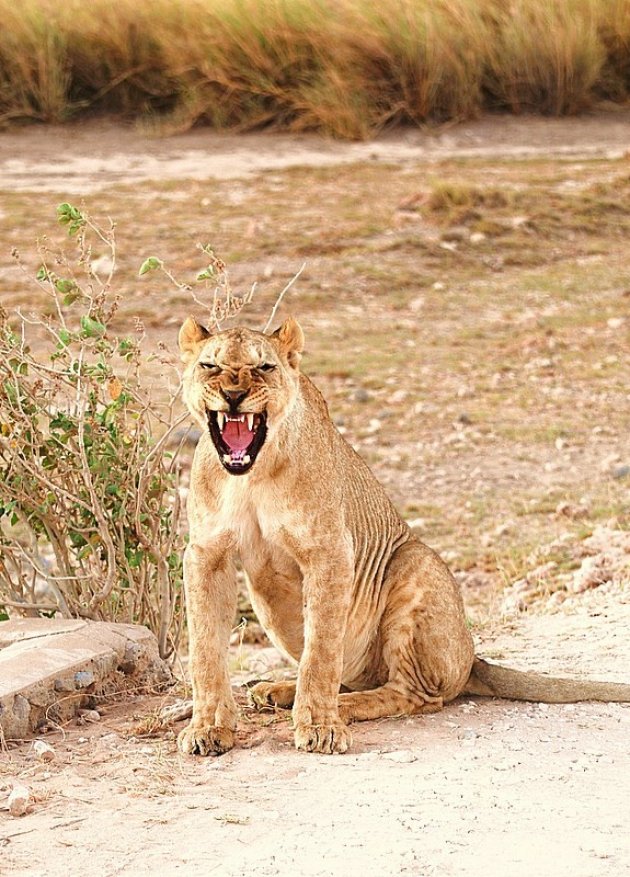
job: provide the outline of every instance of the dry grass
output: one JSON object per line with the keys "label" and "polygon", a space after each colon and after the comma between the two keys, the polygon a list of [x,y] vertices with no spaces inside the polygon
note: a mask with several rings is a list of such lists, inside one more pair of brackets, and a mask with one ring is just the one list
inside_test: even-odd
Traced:
{"label": "dry grass", "polygon": [[218,127],[254,128],[272,125],[296,130],[315,129],[346,138],[366,138],[386,124],[469,118],[485,108],[560,114],[581,111],[602,97],[624,101],[630,93],[630,12],[626,0],[574,0],[556,4],[531,0],[393,0],[382,9],[368,0],[153,0],[92,1],[22,0],[21,4],[0,0],[0,120],[61,121],[84,112],[114,113],[148,120],[162,130],[182,130],[200,121]]}

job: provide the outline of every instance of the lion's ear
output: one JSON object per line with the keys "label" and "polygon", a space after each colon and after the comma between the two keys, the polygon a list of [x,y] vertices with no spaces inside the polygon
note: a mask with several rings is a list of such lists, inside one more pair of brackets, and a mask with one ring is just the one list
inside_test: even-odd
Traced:
{"label": "lion's ear", "polygon": [[182,360],[187,361],[197,352],[198,345],[210,337],[211,333],[203,326],[192,317],[188,317],[184,322],[179,333],[179,344]]}
{"label": "lion's ear", "polygon": [[297,369],[299,364],[304,347],[304,333],[298,322],[290,316],[271,336],[276,339],[279,345],[280,351],[286,358],[290,366]]}

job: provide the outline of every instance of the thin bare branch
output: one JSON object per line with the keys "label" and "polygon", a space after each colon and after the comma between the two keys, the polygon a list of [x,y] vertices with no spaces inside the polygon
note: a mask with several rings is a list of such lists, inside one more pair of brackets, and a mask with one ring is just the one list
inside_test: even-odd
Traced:
{"label": "thin bare branch", "polygon": [[268,320],[263,330],[263,333],[267,333],[275,318],[276,313],[284,297],[289,290],[299,278],[306,266],[304,262],[298,271],[280,293],[273,307]]}

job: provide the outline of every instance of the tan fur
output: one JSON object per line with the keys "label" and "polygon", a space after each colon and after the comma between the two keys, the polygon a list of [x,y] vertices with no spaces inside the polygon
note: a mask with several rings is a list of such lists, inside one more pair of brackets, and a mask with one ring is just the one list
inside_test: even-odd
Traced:
{"label": "tan fur", "polygon": [[[180,347],[185,363],[185,398],[192,414],[204,431],[195,455],[189,498],[190,542],[185,555],[185,581],[190,637],[194,717],[178,739],[183,752],[216,755],[232,747],[237,715],[226,663],[229,636],[236,609],[236,580],[232,556],[238,552],[249,579],[252,603],[269,637],[282,652],[299,663],[296,683],[260,683],[253,691],[255,700],[293,708],[296,747],[310,751],[343,753],[351,743],[348,722],[387,716],[435,711],[463,692],[546,701],[589,699],[630,700],[630,687],[556,680],[494,666],[475,658],[458,585],[441,559],[410,533],[365,463],[342,438],[330,420],[325,401],[314,385],[298,371],[304,336],[296,320],[287,320],[273,336],[238,328],[211,335],[190,318],[180,331]],[[238,411],[267,413],[267,437],[253,466],[246,474],[235,475],[225,471],[208,431],[208,411],[226,411],[225,391],[244,394]],[[217,363],[211,374],[198,363]],[[259,368],[263,362],[276,367],[263,373]]]}

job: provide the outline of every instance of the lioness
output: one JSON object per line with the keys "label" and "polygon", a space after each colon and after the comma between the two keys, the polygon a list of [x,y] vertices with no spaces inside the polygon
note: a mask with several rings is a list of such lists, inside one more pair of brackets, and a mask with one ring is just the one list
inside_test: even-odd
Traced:
{"label": "lioness", "polygon": [[235,614],[237,592],[233,554],[238,551],[248,577],[252,603],[263,627],[280,651],[299,662],[297,682],[260,683],[252,690],[255,701],[293,708],[296,748],[324,753],[345,752],[352,742],[348,722],[435,711],[462,693],[549,702],[587,700],[630,701],[630,685],[559,680],[491,665],[475,657],[459,587],[442,560],[409,531],[369,469],[333,426],[322,394],[298,369],[305,339],[297,321],[288,318],[271,336],[240,327],[212,334],[190,317],[181,328],[179,342],[185,367],[184,392],[189,410],[203,430],[193,462],[189,500],[190,539],[184,563],[193,692],[193,719],[178,737],[182,752],[204,755],[224,753],[233,746],[237,714],[227,667],[228,642]]}

